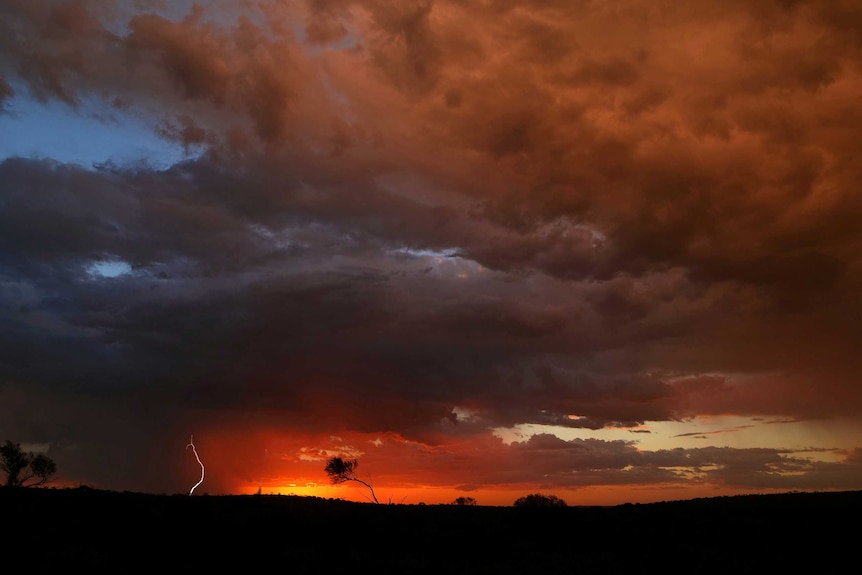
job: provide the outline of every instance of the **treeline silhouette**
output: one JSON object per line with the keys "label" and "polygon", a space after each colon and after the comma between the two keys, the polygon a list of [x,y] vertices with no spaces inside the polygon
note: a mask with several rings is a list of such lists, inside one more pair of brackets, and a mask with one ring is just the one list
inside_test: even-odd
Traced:
{"label": "treeline silhouette", "polygon": [[157,495],[81,488],[1,488],[0,509],[6,526],[2,540],[6,562],[14,555],[40,571],[81,567],[98,571],[143,572],[176,568],[211,569],[235,568],[245,572],[274,568],[291,574],[371,570],[376,573],[491,574],[709,572],[737,573],[774,572],[807,568],[834,573],[848,561],[854,562],[859,535],[856,522],[862,509],[862,491],[735,496],[604,507],[557,506],[553,505],[498,507],[467,504],[431,505],[381,505],[311,497],[272,495]]}

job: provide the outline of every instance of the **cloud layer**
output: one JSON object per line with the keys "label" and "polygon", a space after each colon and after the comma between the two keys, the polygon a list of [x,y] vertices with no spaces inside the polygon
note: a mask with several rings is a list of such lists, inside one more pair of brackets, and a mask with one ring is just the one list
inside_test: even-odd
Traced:
{"label": "cloud layer", "polygon": [[[861,412],[862,249],[859,144],[862,139],[862,9],[849,2],[716,1],[691,4],[560,2],[309,0],[304,3],[61,2],[12,0],[0,6],[0,106],[9,115],[17,98],[63,102],[74,112],[97,100],[100,122],[142,121],[187,152],[187,160],[167,168],[142,162],[83,166],[30,157],[9,157],[0,164],[0,435],[18,441],[48,445],[68,478],[119,488],[174,491],[188,433],[220,452],[211,492],[270,477],[322,478],[323,458],[354,449],[380,482],[426,483],[475,489],[497,486],[576,488],[589,485],[711,484],[739,489],[862,488],[858,451],[826,445],[837,461],[821,461],[793,450],[819,443],[760,449],[716,447],[640,450],[636,443],[538,434],[508,445],[491,431],[526,424],[593,431],[730,414],[790,421],[856,419]],[[94,265],[113,262],[130,268],[115,276]]]}

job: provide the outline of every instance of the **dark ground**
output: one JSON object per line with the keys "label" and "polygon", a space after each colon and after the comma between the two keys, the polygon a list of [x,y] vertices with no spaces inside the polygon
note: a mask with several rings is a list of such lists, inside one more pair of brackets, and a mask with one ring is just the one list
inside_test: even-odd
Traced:
{"label": "dark ground", "polygon": [[173,572],[179,569],[198,574],[208,571],[307,573],[491,574],[600,573],[776,573],[809,570],[819,573],[853,572],[859,568],[861,491],[737,496],[606,507],[527,508],[441,505],[380,505],[305,497],[266,495],[220,496],[157,495],[88,489],[0,488],[0,570],[11,573],[48,573],[83,568],[87,572],[136,573]]}

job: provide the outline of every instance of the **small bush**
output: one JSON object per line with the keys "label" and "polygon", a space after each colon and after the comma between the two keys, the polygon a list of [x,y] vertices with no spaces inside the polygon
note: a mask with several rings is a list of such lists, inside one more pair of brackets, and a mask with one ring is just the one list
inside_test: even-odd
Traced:
{"label": "small bush", "polygon": [[567,505],[565,501],[554,495],[546,495],[538,493],[534,493],[517,499],[513,505],[516,507],[527,508],[550,507],[566,507]]}

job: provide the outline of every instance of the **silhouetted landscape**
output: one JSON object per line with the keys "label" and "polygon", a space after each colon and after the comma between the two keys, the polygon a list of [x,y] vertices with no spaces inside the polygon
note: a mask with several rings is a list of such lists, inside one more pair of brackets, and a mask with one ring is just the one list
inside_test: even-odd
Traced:
{"label": "silhouetted landscape", "polygon": [[412,574],[419,573],[615,573],[696,572],[753,573],[808,568],[830,573],[857,559],[858,517],[862,507],[862,491],[735,496],[604,507],[533,508],[447,505],[381,505],[295,496],[267,495],[214,496],[162,495],[80,489],[0,488],[0,508],[4,522],[4,565],[28,565],[32,572],[79,568],[126,573],[194,568],[196,573],[217,567],[252,572],[263,568],[291,574],[363,571]]}

